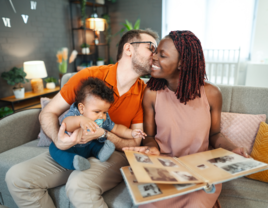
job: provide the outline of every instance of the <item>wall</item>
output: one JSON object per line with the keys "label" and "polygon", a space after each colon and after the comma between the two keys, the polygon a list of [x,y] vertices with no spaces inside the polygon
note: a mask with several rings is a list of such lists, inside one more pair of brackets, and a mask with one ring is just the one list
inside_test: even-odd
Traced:
{"label": "wall", "polygon": [[[162,18],[162,0],[117,0],[117,3],[109,3],[109,13],[111,18],[111,22],[112,34],[116,34],[123,27],[122,22],[123,24],[127,18],[133,25],[139,17],[141,20],[140,29],[150,28],[158,33],[161,38]],[[116,35],[118,36],[113,37],[111,41],[110,55],[114,62],[116,61],[117,49],[117,45],[120,39],[120,35]]]}
{"label": "wall", "polygon": [[253,38],[252,51],[252,59],[250,59],[254,62],[258,62],[263,61],[261,62],[267,61],[268,64],[268,1],[266,0],[258,0],[257,11],[255,29]]}
{"label": "wall", "polygon": [[[36,10],[31,10],[30,5],[30,0],[12,0],[17,13],[13,11],[9,1],[1,1],[0,12],[0,73],[7,71],[14,67],[22,67],[24,61],[37,60],[43,60],[45,63],[48,75],[58,78],[58,72],[56,54],[58,50],[65,46],[72,50],[70,23],[70,16],[69,18],[70,10],[68,0],[35,0],[37,4]],[[0,76],[0,98],[13,95],[12,86],[8,85]],[[11,28],[5,27],[3,22],[2,17],[7,17],[11,19]],[[21,14],[25,14],[29,16],[27,24],[24,23]],[[30,82],[25,85],[27,91],[31,91]],[[69,65],[68,71],[73,71],[74,67]]]}

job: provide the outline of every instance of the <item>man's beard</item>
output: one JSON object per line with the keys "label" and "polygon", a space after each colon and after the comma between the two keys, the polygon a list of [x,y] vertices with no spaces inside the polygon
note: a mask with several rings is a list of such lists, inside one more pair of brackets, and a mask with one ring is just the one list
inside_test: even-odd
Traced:
{"label": "man's beard", "polygon": [[149,61],[150,60],[145,60],[145,58],[143,58],[137,53],[136,52],[133,56],[132,61],[133,68],[135,72],[141,76],[150,74],[150,66],[151,68]]}

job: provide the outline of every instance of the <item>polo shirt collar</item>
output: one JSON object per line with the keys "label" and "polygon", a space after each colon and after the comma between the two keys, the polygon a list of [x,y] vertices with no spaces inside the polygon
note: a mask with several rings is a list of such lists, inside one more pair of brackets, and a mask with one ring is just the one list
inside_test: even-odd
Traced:
{"label": "polo shirt collar", "polygon": [[[117,93],[115,94],[119,94],[117,88],[117,76],[116,72],[117,74],[118,61],[117,63],[110,67],[110,68],[105,79],[105,82],[112,86],[114,90]],[[140,83],[140,79],[137,79],[135,83],[131,87],[129,91],[124,94],[134,94],[138,95],[140,93],[140,89],[139,85]]]}

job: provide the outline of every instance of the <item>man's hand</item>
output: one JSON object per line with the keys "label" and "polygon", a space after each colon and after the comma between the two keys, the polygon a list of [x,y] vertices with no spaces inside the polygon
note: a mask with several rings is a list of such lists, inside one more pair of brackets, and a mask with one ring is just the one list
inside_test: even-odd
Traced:
{"label": "man's hand", "polygon": [[145,135],[146,136],[148,135],[145,133],[140,129],[136,129],[132,130],[132,137],[135,139],[141,139],[141,138],[145,139]]}
{"label": "man's hand", "polygon": [[104,134],[104,129],[102,128],[98,128],[95,132],[91,134],[90,132],[90,134],[86,133],[83,130],[83,133],[81,139],[78,143],[81,144],[85,144],[93,140],[97,139]]}
{"label": "man's hand", "polygon": [[83,116],[79,116],[80,122],[80,126],[83,130],[83,134],[86,135],[88,134],[88,129],[91,133],[95,133],[96,129],[100,128],[99,127],[95,122],[96,121],[93,121],[90,119]]}
{"label": "man's hand", "polygon": [[60,128],[58,133],[58,137],[55,144],[58,148],[62,150],[66,150],[70,148],[80,142],[82,137],[82,130],[81,128],[74,131],[70,136],[65,133],[66,124],[64,123],[63,122]]}
{"label": "man's hand", "polygon": [[242,156],[247,157],[245,158],[250,158],[250,157],[247,152],[245,148],[243,147],[238,147],[234,149],[231,151]]}
{"label": "man's hand", "polygon": [[154,155],[160,155],[160,153],[159,149],[155,147],[141,146],[139,147],[125,147],[121,150],[125,151],[126,150],[135,151],[147,154]]}

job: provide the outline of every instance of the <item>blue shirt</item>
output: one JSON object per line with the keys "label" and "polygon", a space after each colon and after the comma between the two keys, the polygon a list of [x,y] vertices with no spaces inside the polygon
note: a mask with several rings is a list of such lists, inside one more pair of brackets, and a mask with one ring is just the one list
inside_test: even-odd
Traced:
{"label": "blue shirt", "polygon": [[[73,103],[70,108],[69,110],[64,116],[60,122],[61,124],[62,122],[66,117],[73,116],[81,116],[81,115],[78,109],[77,104],[78,103]],[[114,127],[115,124],[111,119],[108,113],[106,113],[106,120],[99,126],[108,131],[111,131]],[[85,146],[91,143],[89,142],[85,144],[78,144],[74,146],[81,147]],[[97,140],[100,142],[104,142],[107,138],[101,138]]]}

